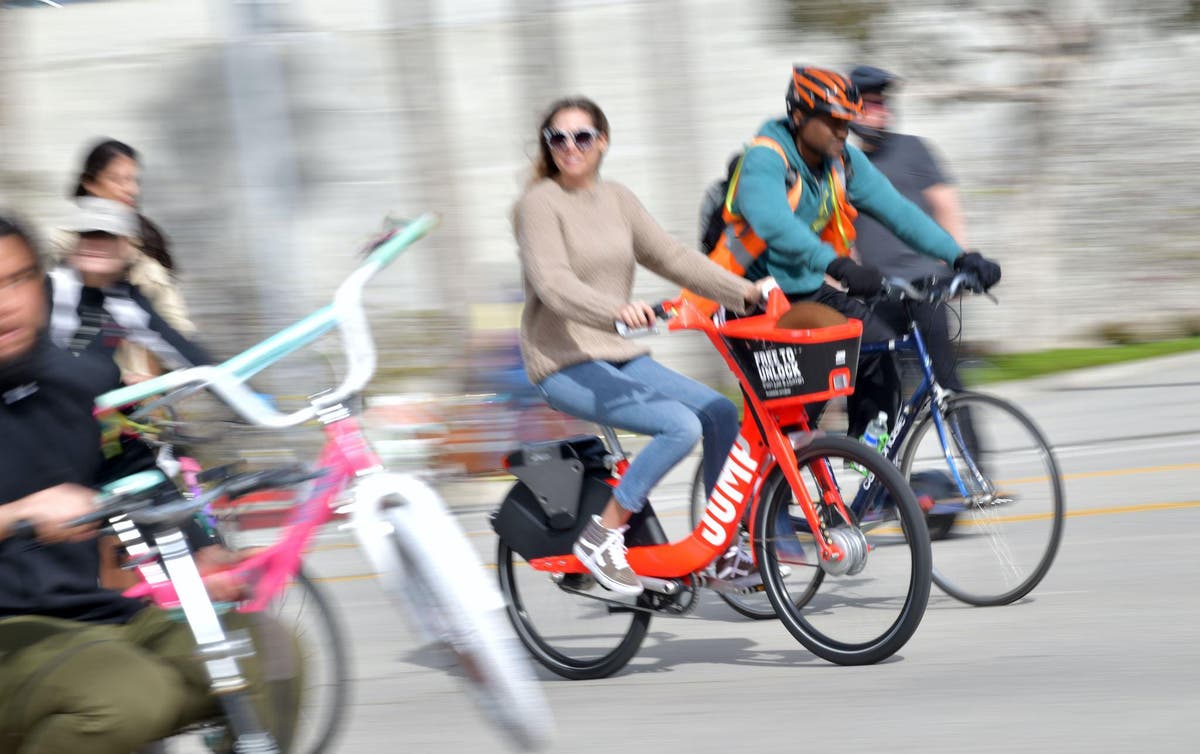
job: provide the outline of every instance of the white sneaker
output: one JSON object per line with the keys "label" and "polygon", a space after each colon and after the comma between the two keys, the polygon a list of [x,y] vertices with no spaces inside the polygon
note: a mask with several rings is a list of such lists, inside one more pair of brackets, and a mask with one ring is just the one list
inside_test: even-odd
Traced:
{"label": "white sneaker", "polygon": [[[755,565],[752,556],[746,547],[740,543],[733,545],[713,563],[712,567],[715,577],[730,582],[740,587],[753,587],[762,584],[761,575]],[[784,579],[791,574],[791,568],[785,565],[779,565],[780,574]]]}
{"label": "white sneaker", "polygon": [[628,565],[626,558],[626,548],[624,540],[624,527],[613,531],[601,525],[599,516],[594,515],[573,546],[573,553],[590,571],[598,583],[613,592],[627,596],[637,596],[643,592],[643,586],[637,576]]}

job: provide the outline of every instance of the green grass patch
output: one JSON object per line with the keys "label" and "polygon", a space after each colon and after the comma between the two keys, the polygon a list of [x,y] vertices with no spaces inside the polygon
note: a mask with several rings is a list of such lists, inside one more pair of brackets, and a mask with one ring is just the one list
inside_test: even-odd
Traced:
{"label": "green grass patch", "polygon": [[1034,352],[996,355],[986,359],[986,365],[966,370],[964,376],[967,384],[980,384],[990,382],[1024,379],[1073,370],[1200,350],[1200,337],[1184,338],[1126,345],[1085,348],[1056,349]]}

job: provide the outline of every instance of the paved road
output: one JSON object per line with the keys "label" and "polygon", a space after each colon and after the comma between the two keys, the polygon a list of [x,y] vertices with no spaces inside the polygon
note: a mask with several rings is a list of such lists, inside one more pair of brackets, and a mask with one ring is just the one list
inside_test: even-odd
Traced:
{"label": "paved road", "polygon": [[[774,622],[746,622],[710,595],[690,619],[654,619],[646,646],[624,672],[603,681],[573,682],[542,676],[560,727],[554,751],[588,754],[626,749],[697,753],[754,748],[758,750],[837,751],[846,748],[920,752],[1195,751],[1200,737],[1200,570],[1193,561],[1200,525],[1200,356],[1184,356],[998,387],[1033,414],[1056,446],[1067,481],[1069,519],[1057,563],[1040,588],[1020,604],[992,609],[968,608],[935,592],[918,633],[897,657],[874,667],[848,668],[829,665],[808,653]],[[503,749],[459,693],[453,675],[435,666],[381,599],[356,552],[332,535],[311,558],[347,617],[354,647],[354,697],[350,722],[337,750],[449,752]],[[683,478],[675,477],[656,503],[671,534],[683,533]],[[488,555],[495,545],[480,514],[462,505],[460,519]],[[482,502],[491,502],[498,490],[486,485],[474,490]],[[450,491],[459,504],[471,502],[472,490]]]}

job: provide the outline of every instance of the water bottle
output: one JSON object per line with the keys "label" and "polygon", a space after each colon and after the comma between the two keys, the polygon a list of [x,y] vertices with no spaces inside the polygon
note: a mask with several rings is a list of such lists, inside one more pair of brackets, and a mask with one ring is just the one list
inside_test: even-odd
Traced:
{"label": "water bottle", "polygon": [[[880,411],[875,419],[869,423],[860,439],[864,444],[881,453],[883,452],[889,439],[888,426],[888,416],[886,412]],[[846,466],[866,476],[870,473],[866,469],[857,464],[847,461]]]}
{"label": "water bottle", "polygon": [[866,428],[861,438],[861,441],[881,453],[884,451],[889,437],[888,432],[888,416],[886,412],[880,411],[875,419],[870,422]]}

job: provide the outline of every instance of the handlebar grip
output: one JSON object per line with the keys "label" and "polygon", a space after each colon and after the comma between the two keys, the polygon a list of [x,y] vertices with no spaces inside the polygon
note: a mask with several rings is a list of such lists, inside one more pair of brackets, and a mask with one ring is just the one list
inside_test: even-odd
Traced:
{"label": "handlebar grip", "polygon": [[654,323],[647,327],[637,328],[631,328],[622,321],[618,321],[614,322],[614,326],[618,334],[625,338],[631,339],[653,334],[657,332],[657,324],[659,321],[667,318],[666,301],[662,301],[653,305],[651,308],[656,318]]}
{"label": "handlebar grip", "polygon": [[101,508],[72,520],[66,524],[66,528],[72,528],[90,525],[104,521],[111,517],[125,511],[115,511],[107,507],[103,506]]}
{"label": "handlebar grip", "polygon": [[7,534],[8,538],[13,539],[32,539],[36,538],[37,533],[34,525],[30,520],[22,519],[12,523],[9,528]]}

